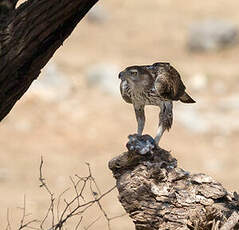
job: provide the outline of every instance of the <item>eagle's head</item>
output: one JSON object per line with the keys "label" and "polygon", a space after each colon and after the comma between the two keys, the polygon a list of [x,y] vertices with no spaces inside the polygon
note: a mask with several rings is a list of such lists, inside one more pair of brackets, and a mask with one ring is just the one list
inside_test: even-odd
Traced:
{"label": "eagle's head", "polygon": [[119,78],[123,81],[127,81],[129,85],[133,88],[142,89],[144,89],[148,87],[151,87],[153,83],[153,78],[150,72],[143,68],[139,66],[132,66],[128,67],[123,71],[119,73]]}

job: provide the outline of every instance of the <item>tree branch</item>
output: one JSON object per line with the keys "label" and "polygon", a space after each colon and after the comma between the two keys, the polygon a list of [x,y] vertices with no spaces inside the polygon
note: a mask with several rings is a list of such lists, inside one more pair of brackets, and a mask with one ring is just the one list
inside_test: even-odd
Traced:
{"label": "tree branch", "polygon": [[[117,188],[119,192],[119,200],[135,224],[137,230],[164,230],[168,229],[201,230],[238,229],[238,214],[239,209],[238,202],[238,196],[236,193],[232,194],[225,190],[222,185],[209,176],[204,174],[192,174],[177,167],[177,160],[167,151],[155,146],[152,148],[152,138],[146,135],[142,137],[132,135],[127,145],[130,150],[116,157],[109,162],[109,167],[112,171],[116,181]],[[143,147],[150,146],[148,153],[144,155],[139,154],[139,146]]]}
{"label": "tree branch", "polygon": [[[0,71],[0,121],[4,118],[29,87],[33,80],[37,78],[41,70],[53,55],[58,48],[62,45],[64,40],[69,36],[78,23],[98,0],[28,0],[17,8],[0,15]],[[17,0],[0,0],[0,10],[3,2],[9,2],[15,6]]]}

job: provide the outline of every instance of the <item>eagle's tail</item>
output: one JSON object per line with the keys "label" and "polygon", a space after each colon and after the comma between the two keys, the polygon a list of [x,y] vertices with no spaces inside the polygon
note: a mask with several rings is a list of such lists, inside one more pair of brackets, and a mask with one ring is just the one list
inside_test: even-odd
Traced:
{"label": "eagle's tail", "polygon": [[197,101],[194,101],[185,91],[184,93],[179,99],[181,102],[186,103],[194,103]]}

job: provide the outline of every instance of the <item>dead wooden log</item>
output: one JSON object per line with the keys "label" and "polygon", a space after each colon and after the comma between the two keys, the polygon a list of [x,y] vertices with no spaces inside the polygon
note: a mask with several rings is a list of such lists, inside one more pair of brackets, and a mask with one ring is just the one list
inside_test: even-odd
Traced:
{"label": "dead wooden log", "polygon": [[62,45],[64,40],[69,36],[78,23],[98,0],[28,0],[15,9],[17,0],[0,0],[0,121],[4,118],[29,87],[33,80],[37,78],[41,70],[53,55],[58,48]]}
{"label": "dead wooden log", "polygon": [[[178,167],[176,159],[172,157],[171,153],[158,147],[153,144],[153,139],[147,135],[141,137],[137,135],[132,135],[127,145],[129,151],[121,154],[113,159],[109,162],[109,167],[112,171],[116,181],[117,188],[119,192],[119,200],[135,224],[136,230],[167,230],[171,229],[190,230],[219,230],[239,229],[238,221],[239,217],[238,213],[239,209],[238,195],[229,192],[218,182],[208,175],[202,174],[192,174]],[[143,152],[139,153],[144,148]]]}

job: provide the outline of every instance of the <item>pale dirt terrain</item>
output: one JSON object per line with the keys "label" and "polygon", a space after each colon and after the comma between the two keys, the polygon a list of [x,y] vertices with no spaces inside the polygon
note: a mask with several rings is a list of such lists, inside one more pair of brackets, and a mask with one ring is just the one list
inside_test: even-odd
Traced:
{"label": "pale dirt terrain", "polygon": [[[169,61],[178,69],[187,85],[194,74],[203,73],[209,78],[207,87],[200,91],[188,90],[198,103],[193,105],[184,105],[175,108],[175,117],[179,113],[177,108],[184,106],[185,115],[191,107],[204,108],[200,111],[212,110],[212,122],[219,112],[225,117],[233,114],[236,121],[239,114],[238,108],[233,110],[220,111],[215,107],[218,100],[230,95],[236,95],[239,89],[239,70],[238,59],[239,45],[217,52],[195,54],[189,53],[185,47],[188,28],[193,21],[205,18],[223,18],[239,26],[239,2],[235,0],[191,1],[156,0],[123,0],[119,1],[107,0],[101,3],[108,15],[108,19],[102,23],[93,23],[86,19],[81,22],[71,36],[58,51],[52,60],[62,74],[71,80],[73,84],[72,92],[65,99],[48,101],[32,94],[28,93],[19,101],[5,120],[1,123],[0,134],[1,153],[0,158],[0,229],[5,229],[7,209],[9,209],[9,218],[14,230],[19,222],[22,211],[17,207],[22,207],[24,194],[26,198],[27,213],[31,213],[33,218],[41,218],[48,208],[49,204],[47,193],[39,188],[39,172],[40,156],[44,157],[44,173],[50,187],[57,196],[71,185],[69,177],[77,174],[83,176],[87,175],[87,168],[84,162],[89,162],[98,184],[103,192],[114,186],[115,182],[107,166],[109,159],[126,150],[125,145],[128,133],[134,133],[136,129],[136,123],[132,107],[122,101],[120,97],[107,94],[96,88],[89,88],[86,82],[86,73],[89,66],[100,63],[113,63],[122,69],[129,65],[136,64],[148,64],[158,61]],[[218,131],[217,126],[205,133],[193,132],[176,119],[170,132],[165,134],[160,144],[164,148],[171,151],[178,160],[179,165],[186,170],[193,172],[201,172],[209,174],[219,181],[229,190],[238,190],[239,184],[239,158],[238,145],[239,129]],[[101,201],[110,217],[124,213],[117,199],[117,192],[115,191]],[[147,112],[147,120],[145,132],[154,136],[158,120],[158,109],[148,107]],[[112,221],[112,230],[129,230],[134,228],[129,218],[126,216]],[[101,215],[96,206],[86,213],[82,228]],[[107,229],[106,221],[102,218],[90,229]],[[213,85],[219,80],[224,84],[225,90],[217,92],[213,91]],[[73,229],[73,225],[69,224],[67,229]],[[229,125],[222,120],[223,127]],[[227,121],[233,125],[233,120]]]}

